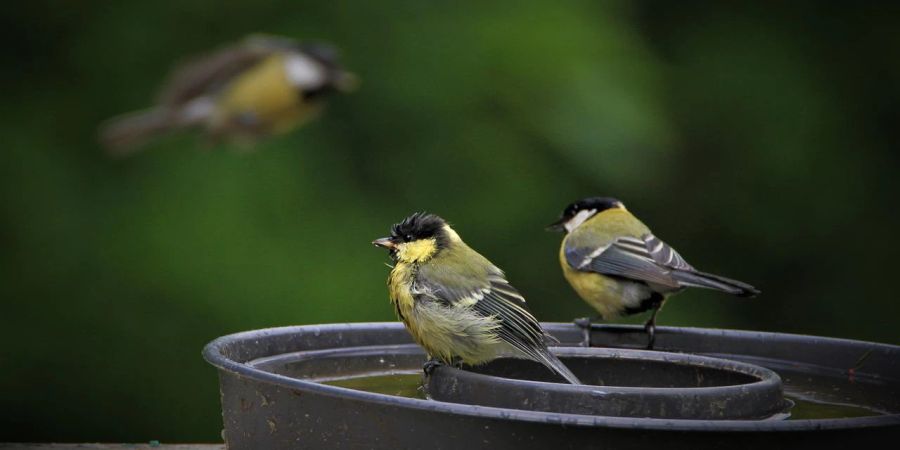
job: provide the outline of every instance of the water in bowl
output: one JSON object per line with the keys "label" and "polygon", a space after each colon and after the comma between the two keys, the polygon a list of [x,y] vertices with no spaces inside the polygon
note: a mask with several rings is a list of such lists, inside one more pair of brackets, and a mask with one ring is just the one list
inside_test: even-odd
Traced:
{"label": "water in bowl", "polygon": [[[785,420],[804,420],[861,417],[885,415],[892,413],[868,406],[818,399],[811,395],[816,393],[810,390],[810,385],[797,384],[797,377],[786,377],[794,384],[785,384],[785,397],[793,403]],[[381,394],[420,399],[428,399],[422,387],[423,382],[421,369],[385,373],[379,372],[367,374],[360,374],[334,379],[320,379],[315,381],[328,385]],[[820,380],[811,384],[820,386],[823,382]]]}

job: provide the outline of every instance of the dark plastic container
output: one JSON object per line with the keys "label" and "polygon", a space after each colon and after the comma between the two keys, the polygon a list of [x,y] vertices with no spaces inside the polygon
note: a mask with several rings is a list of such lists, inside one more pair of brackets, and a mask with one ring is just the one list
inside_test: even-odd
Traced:
{"label": "dark plastic container", "polygon": [[[758,365],[776,371],[788,387],[803,377],[818,380],[809,392],[794,392],[814,400],[849,401],[883,411],[882,415],[826,419],[792,420],[683,420],[600,416],[494,407],[392,396],[337,387],[294,377],[306,370],[339,371],[362,369],[383,360],[386,368],[402,360],[407,364],[421,356],[400,323],[366,323],[278,328],[228,335],[211,342],[204,351],[205,358],[219,370],[226,441],[230,450],[256,449],[409,448],[449,449],[462,448],[520,449],[527,448],[594,448],[623,449],[661,447],[668,449],[726,448],[860,448],[891,443],[900,433],[900,347],[839,339],[756,332],[659,327],[656,349],[700,354]],[[647,339],[637,326],[600,326],[592,330],[592,343],[605,347],[641,347]],[[385,347],[394,358],[358,359],[359,367],[346,367],[346,357],[328,358],[344,348],[372,356],[372,346]],[[570,324],[544,324],[546,330],[561,340],[562,346],[573,346],[582,340],[580,329]],[[283,358],[289,355],[311,362],[297,373]]]}

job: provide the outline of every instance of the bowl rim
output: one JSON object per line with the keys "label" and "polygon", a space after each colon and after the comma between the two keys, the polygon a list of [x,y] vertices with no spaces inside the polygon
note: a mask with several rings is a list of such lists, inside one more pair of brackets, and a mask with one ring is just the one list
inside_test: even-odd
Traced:
{"label": "bowl rim", "polygon": [[[467,416],[539,423],[559,423],[567,426],[702,432],[747,431],[809,431],[814,430],[886,427],[900,425],[900,414],[832,419],[805,419],[774,421],[630,418],[562,413],[551,413],[462,404],[395,396],[351,389],[288,377],[264,371],[226,357],[224,353],[225,347],[236,343],[299,333],[312,333],[317,336],[323,333],[354,331],[397,331],[404,328],[400,322],[360,322],[276,327],[235,333],[216,338],[204,347],[202,354],[206,361],[220,370],[240,377],[271,384],[296,391],[425,411]],[[790,341],[807,339],[877,347],[900,354],[900,347],[854,340],[769,332],[682,327],[657,327],[657,332],[713,334],[718,336],[779,338]],[[547,332],[570,329],[576,325],[564,323],[541,323]],[[640,326],[617,325],[610,327],[633,330]]]}
{"label": "bowl rim", "polygon": [[555,388],[573,392],[587,393],[599,389],[612,393],[630,394],[635,393],[664,393],[682,389],[694,394],[713,394],[738,388],[755,389],[763,389],[781,386],[781,378],[776,372],[770,369],[741,361],[695,354],[630,349],[591,347],[550,347],[551,351],[562,359],[573,357],[598,357],[604,359],[614,359],[637,360],[636,356],[640,355],[644,361],[663,362],[683,366],[734,372],[755,379],[747,383],[709,386],[683,387],[655,387],[592,385],[588,384],[578,385],[521,379],[515,379],[489,375],[474,371],[461,370],[448,366],[440,366],[436,370],[448,369],[454,373],[456,378],[463,378],[483,383],[498,379],[500,384],[521,385],[539,389]]}

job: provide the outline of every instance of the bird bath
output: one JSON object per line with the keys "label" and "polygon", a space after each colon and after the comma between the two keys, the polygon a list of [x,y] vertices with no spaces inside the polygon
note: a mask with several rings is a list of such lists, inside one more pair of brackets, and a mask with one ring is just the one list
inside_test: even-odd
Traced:
{"label": "bird bath", "polygon": [[420,370],[425,357],[399,323],[365,323],[290,327],[245,332],[216,339],[204,349],[204,358],[219,369],[225,438],[229,449],[346,448],[457,448],[468,446],[499,448],[593,447],[632,448],[659,444],[671,448],[757,448],[777,442],[778,447],[805,448],[855,447],[900,434],[900,347],[855,341],[774,333],[666,327],[658,327],[655,351],[639,350],[647,341],[640,326],[593,326],[591,340],[595,348],[578,347],[583,337],[580,329],[570,324],[544,324],[545,330],[561,341],[554,351],[587,385],[559,384],[543,366],[520,360],[499,360],[467,371],[440,365],[426,378]]}

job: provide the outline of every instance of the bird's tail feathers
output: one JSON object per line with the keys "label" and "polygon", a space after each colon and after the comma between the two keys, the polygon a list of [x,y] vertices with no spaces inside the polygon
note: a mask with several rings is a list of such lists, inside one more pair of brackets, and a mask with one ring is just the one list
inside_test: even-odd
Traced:
{"label": "bird's tail feathers", "polygon": [[201,124],[210,118],[216,104],[210,99],[202,97],[176,108],[162,106],[124,114],[108,120],[99,127],[99,140],[111,155],[121,157],[127,156],[137,152],[150,140],[174,130],[192,127]]}
{"label": "bird's tail feathers", "polygon": [[571,384],[578,385],[583,384],[559,359],[548,350],[545,350],[538,352],[539,361],[554,372],[562,377]]}
{"label": "bird's tail feathers", "polygon": [[720,276],[702,272],[692,271],[673,271],[672,275],[681,285],[717,290],[741,297],[753,297],[761,293],[758,289],[746,283]]}
{"label": "bird's tail feathers", "polygon": [[121,157],[127,156],[136,152],[151,139],[167,132],[174,128],[177,122],[170,111],[166,108],[154,108],[146,110],[128,113],[113,118],[100,125],[99,138],[100,142],[111,155]]}

